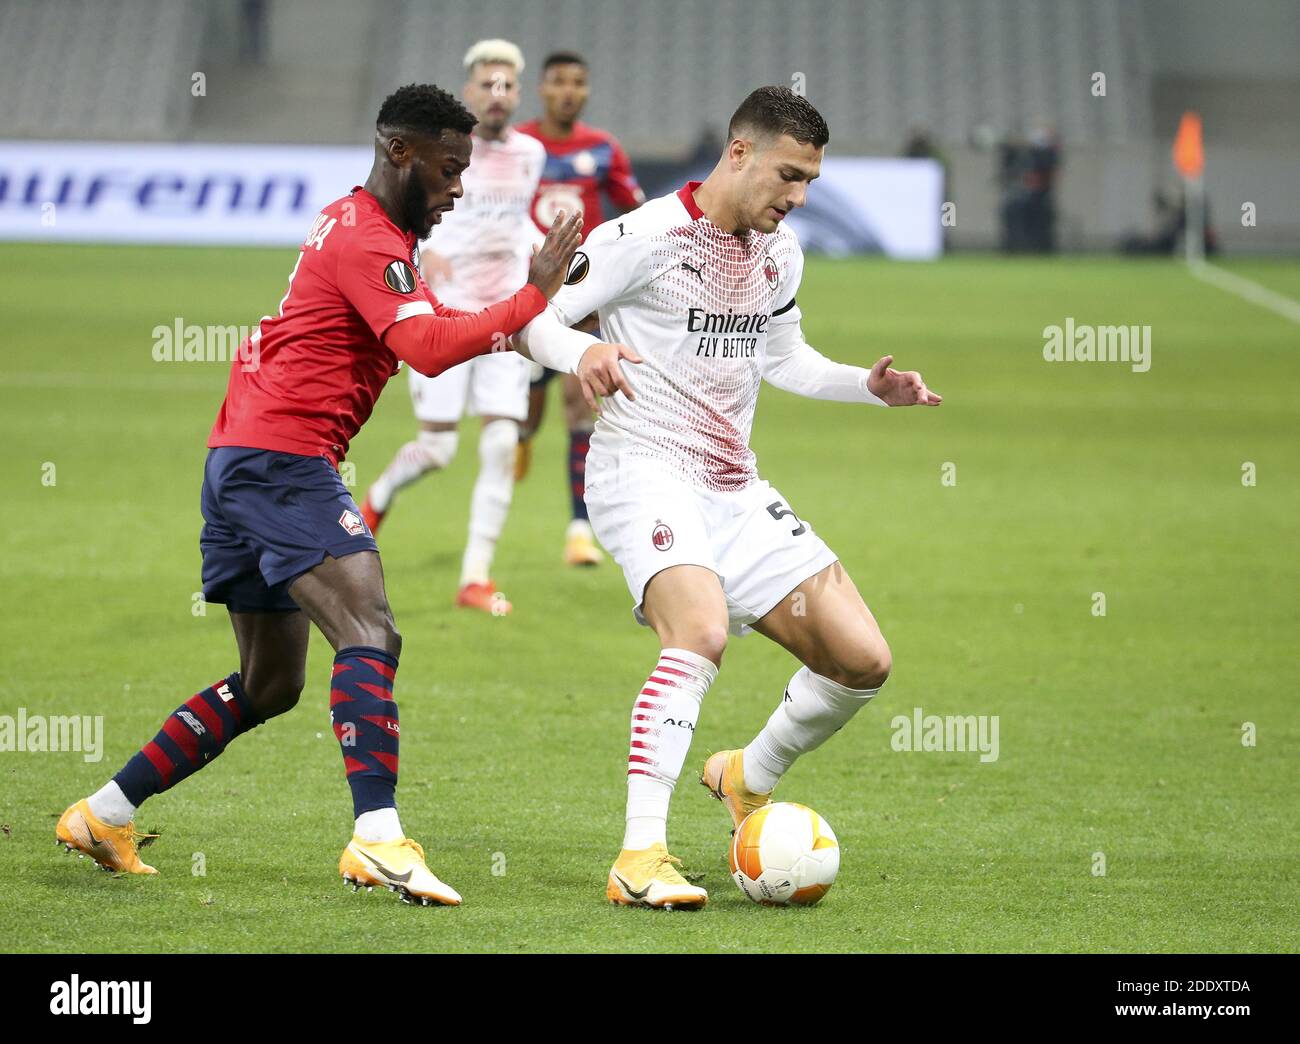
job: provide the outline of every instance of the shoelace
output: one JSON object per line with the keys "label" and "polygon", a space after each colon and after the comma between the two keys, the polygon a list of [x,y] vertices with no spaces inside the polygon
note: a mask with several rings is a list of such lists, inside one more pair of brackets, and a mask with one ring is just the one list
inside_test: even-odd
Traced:
{"label": "shoelace", "polygon": [[660,872],[666,872],[673,873],[685,883],[685,879],[680,874],[676,868],[683,866],[682,859],[665,852],[660,858],[656,864],[656,875]]}
{"label": "shoelace", "polygon": [[130,832],[132,846],[138,851],[143,843],[147,848],[147,844],[160,837],[160,834],[143,832],[135,828],[134,819],[127,825]]}
{"label": "shoelace", "polygon": [[402,847],[411,848],[418,856],[421,861],[425,859],[425,854],[421,845],[413,839],[406,838],[400,843]]}

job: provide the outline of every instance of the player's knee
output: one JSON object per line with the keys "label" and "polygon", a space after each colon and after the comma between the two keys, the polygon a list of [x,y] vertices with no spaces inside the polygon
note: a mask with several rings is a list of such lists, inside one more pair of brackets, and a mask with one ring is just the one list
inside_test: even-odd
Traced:
{"label": "player's knee", "polygon": [[386,609],[386,617],[379,622],[372,634],[372,639],[365,643],[389,653],[395,657],[399,657],[402,646],[402,636],[398,631],[391,615]]}
{"label": "player's knee", "polygon": [[305,672],[301,669],[260,672],[255,668],[243,680],[244,689],[250,701],[260,717],[265,720],[287,712],[297,705],[305,685]]}
{"label": "player's knee", "polygon": [[424,470],[434,470],[446,468],[455,457],[458,447],[459,435],[457,430],[430,431],[420,430],[416,444],[420,453]]}
{"label": "player's knee", "polygon": [[706,658],[720,666],[729,636],[726,627],[719,624],[702,622],[689,625],[664,637],[663,643],[665,647],[683,648]]}
{"label": "player's knee", "polygon": [[338,636],[338,648],[360,646],[380,649],[396,657],[400,655],[402,638],[396,627],[390,608],[385,600],[381,600],[361,612],[357,612]]}
{"label": "player's knee", "polygon": [[515,450],[519,439],[519,423],[510,419],[497,419],[484,424],[479,442],[480,462],[487,467],[513,471]]}
{"label": "player's knee", "polygon": [[858,643],[839,652],[825,671],[818,672],[849,688],[861,690],[880,688],[888,678],[892,667],[892,657],[889,647],[883,638],[877,636],[875,640]]}

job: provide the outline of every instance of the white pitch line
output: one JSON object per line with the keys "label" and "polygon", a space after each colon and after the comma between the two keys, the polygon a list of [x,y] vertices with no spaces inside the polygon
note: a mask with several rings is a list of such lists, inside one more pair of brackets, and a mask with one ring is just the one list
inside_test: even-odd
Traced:
{"label": "white pitch line", "polygon": [[1265,308],[1295,323],[1300,323],[1300,303],[1286,296],[1266,288],[1251,280],[1205,262],[1189,266],[1193,275],[1202,280],[1241,297],[1250,302]]}

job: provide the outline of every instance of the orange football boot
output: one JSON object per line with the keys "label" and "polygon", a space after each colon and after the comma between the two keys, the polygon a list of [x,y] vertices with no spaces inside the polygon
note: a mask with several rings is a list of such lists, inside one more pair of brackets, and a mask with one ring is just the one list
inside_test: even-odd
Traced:
{"label": "orange football boot", "polygon": [[153,875],[159,873],[155,868],[142,862],[138,854],[139,840],[158,836],[136,833],[133,821],[118,828],[102,822],[91,811],[87,802],[84,798],[68,808],[59,819],[56,828],[56,842],[70,852],[77,851],[81,857],[89,856],[103,869],[111,872]]}

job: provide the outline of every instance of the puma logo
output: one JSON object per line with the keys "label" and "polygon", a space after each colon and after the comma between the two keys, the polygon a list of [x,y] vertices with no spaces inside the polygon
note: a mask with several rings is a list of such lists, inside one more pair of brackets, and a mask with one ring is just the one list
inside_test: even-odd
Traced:
{"label": "puma logo", "polygon": [[682,268],[696,275],[700,282],[703,282],[702,270],[705,263],[702,262],[699,267],[692,266],[688,262],[682,261],[681,266]]}

